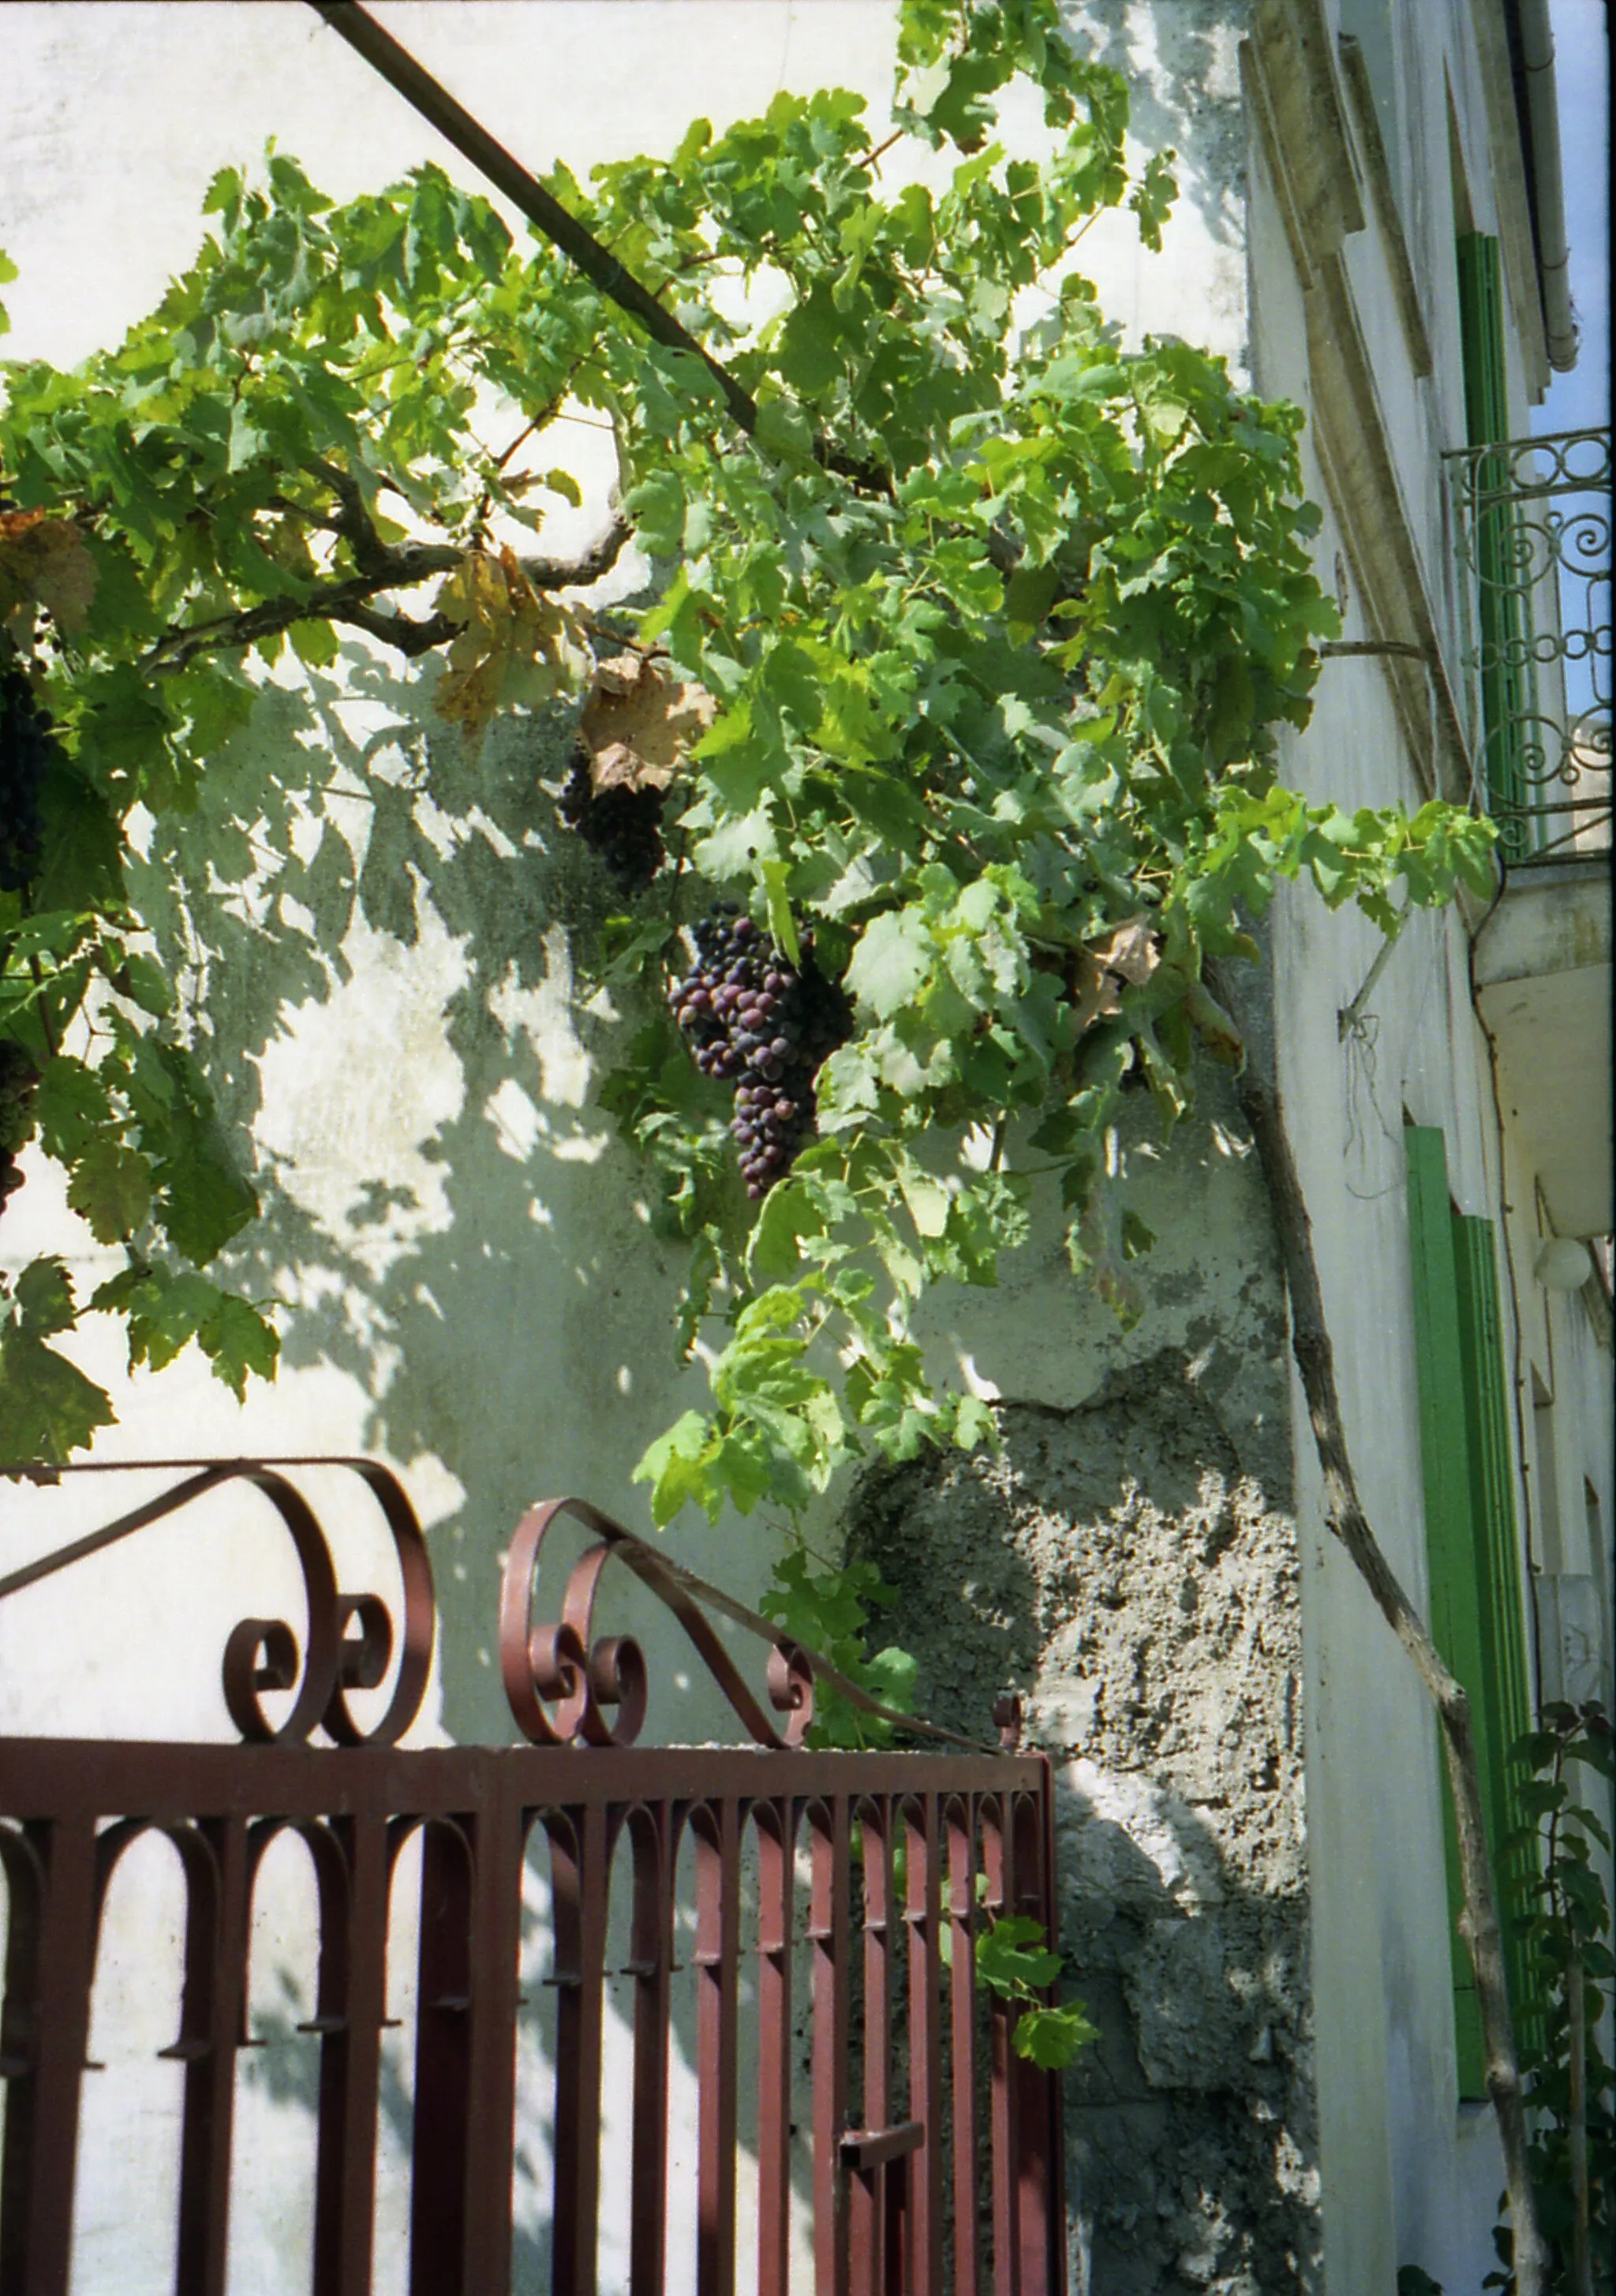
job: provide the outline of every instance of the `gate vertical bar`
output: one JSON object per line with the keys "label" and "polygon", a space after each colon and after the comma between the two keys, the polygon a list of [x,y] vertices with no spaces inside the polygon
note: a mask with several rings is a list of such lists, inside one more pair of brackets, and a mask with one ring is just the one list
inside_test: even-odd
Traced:
{"label": "gate vertical bar", "polygon": [[609,1880],[606,1810],[593,1802],[573,1810],[546,1813],[544,1823],[551,1843],[557,2006],[554,2128],[554,2169],[552,2283],[554,2296],[595,2296],[598,2230],[602,2046],[605,1956],[609,1915]]}
{"label": "gate vertical bar", "polygon": [[475,1845],[468,1832],[450,1819],[432,1819],[422,1829],[419,1965],[410,2245],[410,2296],[467,2296],[465,2245],[470,2099],[471,1932]]}
{"label": "gate vertical bar", "polygon": [[470,1998],[466,2255],[467,2285],[475,2296],[507,2296],[512,2276],[512,2185],[514,2140],[515,2074],[525,1826],[513,1770],[508,1764],[498,1767],[475,1822]]}
{"label": "gate vertical bar", "polygon": [[693,1960],[697,1980],[698,2161],[697,2296],[734,2296],[735,2259],[735,2161],[738,2094],[737,2040],[740,1891],[740,1804],[727,1795],[718,1803],[693,1810],[691,1821],[697,1837],[697,1931]]}
{"label": "gate vertical bar", "polygon": [[0,2079],[7,2082],[4,2145],[0,2156],[0,2291],[10,2296],[22,2286],[28,2255],[28,2225],[32,2190],[38,2038],[40,2030],[39,1965],[44,1912],[45,1874],[42,1828],[0,1825],[0,1874],[7,1888],[7,1934],[5,1960],[0,1973]]}
{"label": "gate vertical bar", "polygon": [[176,2296],[224,2296],[227,2259],[229,2195],[236,2053],[244,2027],[246,1963],[249,1931],[246,1828],[242,1818],[204,1821],[200,1829],[215,1861],[218,1888],[217,1922],[189,1920],[187,1925],[185,1986],[187,2005],[205,2000],[206,2031],[198,2035],[185,2068],[176,2278]]}
{"label": "gate vertical bar", "polygon": [[977,2215],[975,1984],[974,1969],[974,1827],[971,1797],[949,1800],[945,1816],[948,1866],[948,1928],[950,1941],[950,2048],[953,2154],[952,2177],[955,2277],[957,2296],[978,2296],[980,2246]]}
{"label": "gate vertical bar", "polygon": [[906,2163],[910,2181],[906,2230],[906,2296],[930,2296],[940,2284],[942,2266],[942,2184],[939,2160],[944,2120],[939,2016],[941,1960],[939,1946],[940,1871],[939,1807],[938,1795],[930,1792],[907,1806],[906,1830],[906,1908],[909,2052],[909,2112],[925,2129],[925,2141]]}
{"label": "gate vertical bar", "polygon": [[634,1873],[634,1898],[629,1968],[636,1980],[634,2029],[635,2058],[631,2181],[630,2296],[664,2296],[668,2140],[668,2074],[673,1953],[672,1874],[675,1852],[667,1803],[629,1813]]}
{"label": "gate vertical bar", "polygon": [[[1061,2296],[1065,2266],[1059,2251],[1055,2195],[1061,2138],[1059,2079],[1018,2054],[1013,2056],[1015,2154],[1021,2296]],[[1053,1884],[1053,1797],[1046,1758],[1042,1757],[1042,1796],[1014,1795],[1005,1838],[1010,1862],[1006,1890],[1016,1912],[1038,1919],[1053,1945],[1058,1938],[1058,1913]]]}
{"label": "gate vertical bar", "polygon": [[59,1818],[46,1833],[38,1975],[38,2026],[35,2039],[29,2177],[20,2276],[3,2296],[67,2296],[70,2268],[80,2090],[86,2055],[95,1942],[95,1826],[91,1819]]}
{"label": "gate vertical bar", "polygon": [[387,1820],[369,1815],[339,1820],[332,1831],[342,1855],[345,1883],[340,1902],[322,1910],[321,1993],[330,2005],[332,2025],[322,2037],[318,2105],[313,2286],[316,2296],[370,2296],[373,2238],[375,2154],[381,2032],[385,2015],[389,1889]]}
{"label": "gate vertical bar", "polygon": [[[1021,2296],[1015,2086],[1011,2040],[1013,2005],[999,1994],[988,2005],[989,2030],[990,2128],[993,2208],[993,2285],[996,2296]],[[1001,1797],[985,1796],[980,1804],[982,1859],[986,1880],[984,1907],[994,1921],[1013,1909],[1008,1893],[1008,1845],[1006,1815]]]}
{"label": "gate vertical bar", "polygon": [[[862,1841],[864,2031],[862,2121],[867,2131],[883,2130],[890,2121],[890,1808],[883,1802],[863,1801],[857,1806]],[[905,2176],[905,2164],[882,2161],[853,2170],[849,2185],[848,2203],[851,2296],[884,2296],[887,2278],[888,2182]]]}
{"label": "gate vertical bar", "polygon": [[847,1801],[841,1795],[812,1805],[808,1816],[812,1834],[809,1937],[812,1953],[815,2296],[848,2296],[847,2180],[840,2146],[847,2119],[849,2013],[849,1825]]}
{"label": "gate vertical bar", "polygon": [[758,2157],[759,2168],[759,2296],[787,2296],[791,2210],[792,2011],[794,1809],[789,1798],[759,1805],[753,1816],[759,1861],[759,1924],[757,1987],[759,2033]]}

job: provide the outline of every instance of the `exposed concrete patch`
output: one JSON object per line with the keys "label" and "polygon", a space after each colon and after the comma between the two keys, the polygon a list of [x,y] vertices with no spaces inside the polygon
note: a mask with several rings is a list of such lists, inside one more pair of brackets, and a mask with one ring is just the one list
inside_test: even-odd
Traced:
{"label": "exposed concrete patch", "polygon": [[[1203,1342],[1194,1357],[1171,1349],[1117,1375],[1073,1411],[1006,1404],[999,1453],[924,1459],[866,1480],[853,1507],[850,1546],[876,1562],[898,1592],[888,1628],[919,1658],[921,1705],[938,1719],[980,1730],[994,1693],[1013,1681],[1024,1691],[1029,1737],[1054,1759],[1062,1940],[1102,2038],[1069,2080],[1067,2114],[1074,2296],[1271,2296],[1316,2284],[1318,2245],[1300,1706],[1300,1628],[1295,1535],[1270,1444],[1259,1445],[1267,1485],[1239,1454],[1207,1388]],[[1278,1385],[1271,1360],[1247,1350],[1225,1367],[1229,1380]]]}

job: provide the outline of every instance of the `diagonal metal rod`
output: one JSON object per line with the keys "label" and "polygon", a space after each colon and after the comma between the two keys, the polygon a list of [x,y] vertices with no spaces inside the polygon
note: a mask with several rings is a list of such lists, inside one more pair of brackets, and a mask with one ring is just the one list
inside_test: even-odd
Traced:
{"label": "diagonal metal rod", "polygon": [[[758,404],[726,367],[577,219],[517,160],[356,0],[308,0],[321,18],[526,216],[607,297],[642,324],[656,342],[698,358],[716,381],[733,418],[748,437],[755,438],[760,417]],[[812,447],[816,463],[868,492],[890,494],[891,475],[881,466],[850,455],[820,435]]]}
{"label": "diagonal metal rod", "polygon": [[760,411],[752,397],[610,251],[579,222],[437,80],[355,0],[308,0],[324,21],[525,215],[600,291],[640,323],[659,344],[699,357],[718,383],[734,418],[749,435],[755,433]]}
{"label": "diagonal metal rod", "polygon": [[185,1482],[84,1537],[0,1578],[0,1599],[4,1599],[141,1529],[228,1477],[229,1463],[211,1463]]}

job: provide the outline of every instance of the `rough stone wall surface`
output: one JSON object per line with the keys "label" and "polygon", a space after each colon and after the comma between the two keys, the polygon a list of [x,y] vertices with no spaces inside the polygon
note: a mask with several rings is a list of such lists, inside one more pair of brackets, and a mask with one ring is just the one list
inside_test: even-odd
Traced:
{"label": "rough stone wall surface", "polygon": [[1299,1569],[1289,1496],[1268,1457],[1259,1478],[1181,1351],[1169,1349],[1114,1375],[1076,1409],[1005,1404],[1000,1450],[967,1458],[930,1457],[866,1481],[852,1511],[851,1546],[877,1562],[897,1592],[888,1627],[919,1658],[921,1710],[970,1727],[1007,1682],[1023,1688],[1030,1737],[1055,1763],[1062,1942],[1101,2039],[1069,2077],[1066,2115],[1072,2296],[1270,2296],[1317,2284],[1318,2202],[1309,2030]]}

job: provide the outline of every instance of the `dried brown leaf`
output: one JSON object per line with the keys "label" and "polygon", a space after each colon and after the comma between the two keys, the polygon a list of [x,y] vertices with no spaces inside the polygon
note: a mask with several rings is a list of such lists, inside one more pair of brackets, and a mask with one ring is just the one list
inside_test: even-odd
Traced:
{"label": "dried brown leaf", "polygon": [[590,758],[592,786],[598,791],[611,787],[666,789],[689,748],[711,725],[717,711],[714,699],[700,684],[671,678],[644,655],[629,651],[601,660],[580,720],[579,736]]}
{"label": "dried brown leaf", "polygon": [[1079,952],[1072,967],[1070,999],[1079,1031],[1097,1020],[1116,1017],[1123,1011],[1116,983],[1091,952],[1086,949]]}
{"label": "dried brown leaf", "polygon": [[62,629],[70,634],[81,627],[96,586],[96,569],[74,521],[36,510],[0,512],[0,619],[29,606],[45,609]]}
{"label": "dried brown leaf", "polygon": [[503,546],[497,555],[471,551],[439,588],[437,609],[462,627],[447,648],[447,664],[435,697],[436,711],[476,744],[502,703],[537,701],[575,689],[594,665],[575,613],[562,603],[536,594],[511,550]]}
{"label": "dried brown leaf", "polygon": [[1114,929],[1108,940],[1094,951],[1101,965],[1134,986],[1143,986],[1148,981],[1160,962],[1160,938],[1152,931],[1144,915],[1128,920]]}

